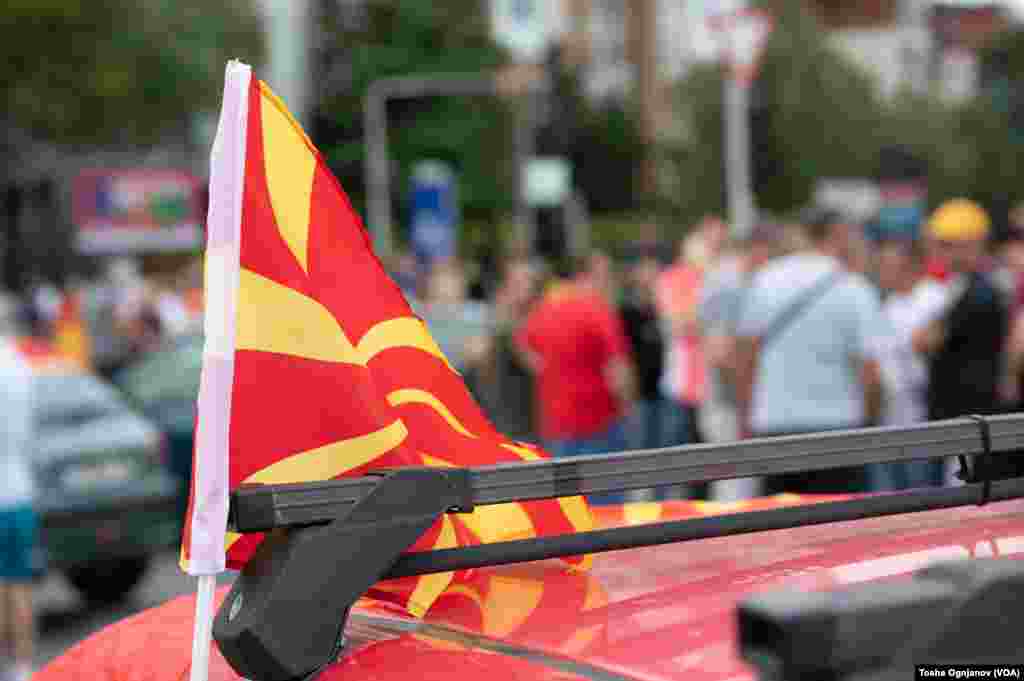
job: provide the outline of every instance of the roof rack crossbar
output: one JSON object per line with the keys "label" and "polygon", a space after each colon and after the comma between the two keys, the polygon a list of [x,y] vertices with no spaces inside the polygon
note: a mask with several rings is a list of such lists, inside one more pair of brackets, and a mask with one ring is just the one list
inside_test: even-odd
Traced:
{"label": "roof rack crossbar", "polygon": [[[639,489],[734,478],[823,470],[840,467],[944,457],[980,455],[985,449],[977,419],[964,418],[923,424],[907,428],[874,428],[752,440],[726,444],[690,446],[510,464],[503,464],[466,469],[474,503],[483,505]],[[230,517],[232,529],[244,533],[330,522],[371,492],[376,483],[363,477],[310,483],[242,487],[233,494]],[[990,430],[990,452],[997,454],[1024,448],[1024,414],[984,418]]]}
{"label": "roof rack crossbar", "polygon": [[[394,578],[532,561],[575,555],[597,553],[741,534],[973,505],[978,503],[980,483],[957,487],[925,489],[838,501],[825,501],[813,504],[622,527],[572,534],[495,543],[459,548],[407,553],[400,557],[388,573],[388,578]],[[1024,498],[1024,478],[991,482],[988,502]]]}
{"label": "roof rack crossbar", "polygon": [[991,441],[991,451],[996,453],[1020,450],[1024,450],[1024,414],[1016,413],[983,417],[988,425]]}
{"label": "roof rack crossbar", "polygon": [[406,553],[446,513],[471,511],[474,506],[690,482],[949,456],[1004,453],[1024,446],[1024,414],[988,420],[979,428],[977,419],[960,419],[909,428],[883,428],[744,442],[726,446],[703,446],[474,468],[402,468],[371,472],[362,478],[288,485],[242,487],[233,494],[229,512],[234,529],[244,532],[274,529],[243,568],[214,620],[213,634],[224,657],[239,675],[258,681],[294,681],[311,677],[344,650],[344,623],[352,604],[380,579],[655,545],[680,541],[926,510],[1020,497],[1024,497],[1024,478],[991,482],[991,488],[978,493],[989,477],[963,487],[925,490],[727,516],[619,528],[453,549]]}

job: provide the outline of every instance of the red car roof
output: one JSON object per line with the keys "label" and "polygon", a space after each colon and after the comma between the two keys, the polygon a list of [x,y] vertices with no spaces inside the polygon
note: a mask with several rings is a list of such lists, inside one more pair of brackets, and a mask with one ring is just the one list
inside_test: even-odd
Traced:
{"label": "red car roof", "polygon": [[[424,621],[411,620],[384,604],[363,600],[349,622],[349,647],[340,660],[320,673],[320,681],[425,679],[484,678],[493,681],[543,679],[752,680],[751,669],[738,660],[735,642],[735,605],[748,594],[790,586],[817,589],[902,576],[935,561],[987,557],[1024,557],[1024,501],[1007,501],[980,508],[969,507],[688,542],[597,555],[589,572],[573,572],[558,560],[478,570],[472,582],[442,596]],[[186,597],[120,622],[85,641],[34,677],[38,681],[85,679],[168,681],[187,678],[194,599]],[[596,509],[600,523],[606,526],[794,503],[792,497],[732,506],[682,502]],[[238,678],[217,652],[212,656],[211,681],[232,681]]]}

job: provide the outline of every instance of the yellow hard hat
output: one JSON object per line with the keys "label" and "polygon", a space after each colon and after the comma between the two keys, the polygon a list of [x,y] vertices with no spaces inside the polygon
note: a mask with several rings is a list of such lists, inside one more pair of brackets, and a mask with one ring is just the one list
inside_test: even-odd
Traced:
{"label": "yellow hard hat", "polygon": [[945,202],[932,214],[928,222],[928,230],[932,237],[945,241],[971,241],[987,238],[990,228],[990,220],[984,209],[977,204],[967,199],[954,199]]}

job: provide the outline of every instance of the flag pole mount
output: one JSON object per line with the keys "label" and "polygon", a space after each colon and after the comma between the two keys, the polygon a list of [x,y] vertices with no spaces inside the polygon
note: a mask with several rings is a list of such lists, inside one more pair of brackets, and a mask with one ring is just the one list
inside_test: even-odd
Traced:
{"label": "flag pole mount", "polygon": [[190,681],[207,681],[208,675],[214,611],[213,604],[216,585],[216,575],[200,575],[197,580],[197,595],[190,676]]}
{"label": "flag pole mount", "polygon": [[[344,644],[343,635],[350,607],[389,572],[402,553],[408,549],[446,512],[472,512],[473,498],[467,470],[412,467],[379,471],[369,475],[377,482],[368,494],[328,523],[279,530],[268,534],[241,572],[214,619],[213,635],[223,656],[241,677],[263,681],[291,681],[310,677],[336,659]],[[281,622],[302,622],[302,626],[281,626]],[[314,597],[318,607],[308,607]]]}

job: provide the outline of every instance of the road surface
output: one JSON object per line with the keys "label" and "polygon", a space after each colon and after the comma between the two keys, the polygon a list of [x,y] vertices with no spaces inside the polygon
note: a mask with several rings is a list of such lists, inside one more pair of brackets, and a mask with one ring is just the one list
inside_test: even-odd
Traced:
{"label": "road surface", "polygon": [[[36,594],[36,606],[38,633],[36,656],[37,668],[42,666],[97,630],[129,615],[162,603],[172,598],[195,590],[195,580],[182,573],[178,563],[178,552],[169,552],[156,557],[145,579],[130,597],[115,606],[103,608],[87,607],[71,586],[58,575],[49,576],[39,584]],[[233,577],[226,573],[221,581],[228,584]]]}

